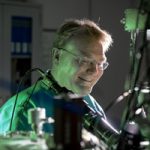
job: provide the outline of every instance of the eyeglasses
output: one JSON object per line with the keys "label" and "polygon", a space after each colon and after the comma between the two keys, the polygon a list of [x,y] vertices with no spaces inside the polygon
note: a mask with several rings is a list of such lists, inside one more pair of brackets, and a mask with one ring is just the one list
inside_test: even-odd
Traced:
{"label": "eyeglasses", "polygon": [[62,48],[58,48],[58,47],[56,48],[64,51],[67,52],[73,56],[77,58],[78,62],[81,66],[88,66],[92,64],[97,65],[100,70],[105,70],[109,65],[110,64],[106,61],[102,62],[98,62],[92,59],[90,59],[86,57],[82,57],[75,54],[66,49]]}

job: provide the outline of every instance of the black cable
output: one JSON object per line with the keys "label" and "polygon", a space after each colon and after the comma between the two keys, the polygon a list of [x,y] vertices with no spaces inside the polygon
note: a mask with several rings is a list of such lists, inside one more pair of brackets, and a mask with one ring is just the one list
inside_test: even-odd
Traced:
{"label": "black cable", "polygon": [[[129,119],[129,114],[130,116],[131,111],[134,106],[133,106],[135,102],[134,95],[135,97],[135,92],[137,91],[134,91],[130,94],[132,95],[129,95],[128,101],[126,109],[126,113],[124,114],[125,116],[124,117],[125,121],[124,119],[123,124],[123,126],[128,119]],[[138,66],[135,78],[135,82],[134,83],[133,88],[136,87],[139,77],[139,75],[140,71],[143,58],[143,53],[141,53],[141,58],[139,59]],[[143,51],[143,47],[142,50],[140,51]]]}
{"label": "black cable", "polygon": [[40,73],[40,75],[44,75],[44,73],[41,69],[37,68],[33,68],[33,69],[28,70],[25,74],[21,79],[20,81],[17,89],[16,96],[13,108],[12,113],[11,119],[10,122],[9,131],[13,130],[12,129],[12,125],[14,116],[15,110],[17,103],[19,92],[21,86],[24,81],[28,75],[29,75],[34,71],[36,71]]}
{"label": "black cable", "polygon": [[23,109],[21,110],[25,110],[25,109],[31,98],[36,87],[38,82],[42,79],[40,78],[38,78],[35,83],[33,87],[31,92],[27,98],[24,104],[23,105]]}
{"label": "black cable", "polygon": [[121,94],[121,95],[116,98],[118,99],[113,100],[105,107],[104,112],[107,112],[113,107],[123,100],[125,99],[123,98],[127,98],[125,97],[130,96],[128,95],[132,93],[134,89],[131,90],[130,88],[128,91],[123,92],[123,94]]}

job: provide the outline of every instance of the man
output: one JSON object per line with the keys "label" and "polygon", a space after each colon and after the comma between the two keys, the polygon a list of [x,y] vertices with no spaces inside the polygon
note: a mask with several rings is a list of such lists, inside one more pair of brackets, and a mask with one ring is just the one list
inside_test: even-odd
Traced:
{"label": "man", "polygon": [[[86,19],[80,20],[75,19],[73,20],[67,20],[58,30],[56,37],[53,44],[52,51],[52,66],[51,70],[46,77],[37,81],[35,84],[9,99],[2,107],[0,110],[0,134],[8,131],[25,130],[23,131],[32,130],[27,120],[27,111],[31,108],[41,107],[46,109],[47,118],[54,115],[54,101],[53,97],[62,93],[66,93],[70,92],[78,95],[83,97],[89,107],[96,112],[102,117],[106,119],[103,111],[99,104],[95,100],[90,94],[93,87],[101,77],[108,65],[107,59],[105,54],[108,49],[112,43],[112,39],[110,34],[100,28],[97,24],[92,21]],[[44,127],[45,131],[49,132],[53,132],[53,126],[48,125]]]}

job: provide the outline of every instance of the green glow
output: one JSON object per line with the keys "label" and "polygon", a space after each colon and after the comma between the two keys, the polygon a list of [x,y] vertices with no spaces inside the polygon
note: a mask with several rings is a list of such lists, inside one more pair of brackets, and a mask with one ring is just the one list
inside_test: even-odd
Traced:
{"label": "green glow", "polygon": [[127,9],[125,12],[125,21],[124,19],[125,23],[125,29],[126,31],[130,31],[138,29],[141,30],[145,29],[145,26],[147,18],[147,14],[141,14],[140,12],[140,15],[137,9]]}

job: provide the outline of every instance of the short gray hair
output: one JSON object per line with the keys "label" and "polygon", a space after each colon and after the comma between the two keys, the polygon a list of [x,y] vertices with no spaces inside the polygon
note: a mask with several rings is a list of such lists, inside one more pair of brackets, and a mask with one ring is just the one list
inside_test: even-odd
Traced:
{"label": "short gray hair", "polygon": [[95,38],[101,42],[104,52],[106,52],[112,44],[113,42],[111,35],[106,31],[101,29],[95,22],[88,19],[68,19],[70,20],[66,20],[60,27],[57,32],[56,37],[53,43],[53,47],[62,47],[67,43],[69,39],[83,35],[87,36],[88,37]]}

